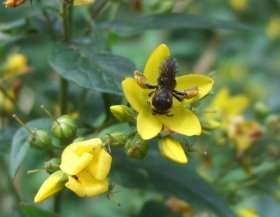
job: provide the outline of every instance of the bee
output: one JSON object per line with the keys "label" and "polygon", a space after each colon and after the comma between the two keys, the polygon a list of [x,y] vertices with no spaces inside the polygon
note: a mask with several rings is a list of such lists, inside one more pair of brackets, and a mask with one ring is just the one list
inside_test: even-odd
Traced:
{"label": "bee", "polygon": [[156,114],[162,115],[173,116],[172,114],[168,114],[173,106],[173,97],[179,101],[183,101],[185,99],[189,99],[195,97],[198,93],[197,87],[190,88],[183,91],[179,91],[175,89],[176,87],[176,81],[175,77],[177,72],[176,60],[172,57],[168,57],[161,63],[160,70],[160,74],[157,80],[157,85],[154,85],[147,83],[146,79],[142,73],[138,71],[134,72],[135,77],[139,86],[146,89],[154,89],[154,91],[150,92],[149,95],[151,97],[148,103],[151,104],[154,116]]}

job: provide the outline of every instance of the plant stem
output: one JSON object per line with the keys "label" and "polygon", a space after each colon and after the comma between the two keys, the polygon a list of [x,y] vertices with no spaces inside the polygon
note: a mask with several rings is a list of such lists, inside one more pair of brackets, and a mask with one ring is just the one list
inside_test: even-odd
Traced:
{"label": "plant stem", "polygon": [[[62,18],[63,22],[64,34],[63,40],[64,42],[68,42],[71,40],[72,26],[72,22],[73,4],[73,0],[63,0],[61,1],[62,7]],[[60,95],[60,100],[61,114],[63,114],[67,113],[68,95],[68,81],[62,77],[61,76],[60,83],[60,88],[61,86]]]}
{"label": "plant stem", "polygon": [[20,203],[20,197],[13,183],[13,181],[10,175],[6,164],[3,158],[0,158],[0,169],[2,172],[2,177],[6,177],[9,184],[9,189],[15,200],[17,205],[17,210],[18,208],[19,213],[21,213],[21,211],[19,207]]}

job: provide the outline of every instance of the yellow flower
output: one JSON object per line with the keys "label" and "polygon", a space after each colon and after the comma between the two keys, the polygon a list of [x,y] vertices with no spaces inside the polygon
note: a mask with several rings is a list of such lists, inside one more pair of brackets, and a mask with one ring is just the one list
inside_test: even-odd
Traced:
{"label": "yellow flower", "polygon": [[5,63],[3,69],[3,75],[0,77],[4,80],[7,80],[29,72],[31,71],[31,69],[27,64],[27,60],[26,56],[23,55],[18,53],[14,53],[14,54],[9,55],[6,62]]}
{"label": "yellow flower", "polygon": [[107,176],[110,170],[111,166],[112,158],[110,154],[102,147],[102,141],[97,138],[88,140],[71,144],[65,148],[62,154],[60,167],[63,172],[68,175],[68,182],[64,185],[80,197],[87,196],[95,196],[103,193],[108,190],[108,183]]}
{"label": "yellow flower", "polygon": [[177,163],[179,163],[184,164],[188,162],[188,160],[180,142],[173,138],[169,136],[166,136],[159,141],[159,149],[161,154],[168,159]]}
{"label": "yellow flower", "polygon": [[280,15],[274,15],[271,17],[266,30],[267,34],[271,39],[275,39],[280,37]]}
{"label": "yellow flower", "polygon": [[236,150],[239,155],[242,155],[246,150],[250,148],[255,141],[260,137],[261,133],[261,128],[259,124],[257,123],[258,122],[245,120],[241,117],[237,117],[232,120],[231,124],[228,128],[228,135],[231,140],[235,143]]}
{"label": "yellow flower", "polygon": [[240,209],[237,213],[237,216],[240,217],[258,217],[257,213],[256,212],[253,208],[244,208]]}
{"label": "yellow flower", "polygon": [[247,7],[248,3],[248,0],[230,0],[230,4],[232,8],[239,11],[243,10]]}
{"label": "yellow flower", "polygon": [[176,85],[175,89],[182,92],[195,89],[196,93],[190,99],[185,99],[181,102],[174,98],[172,107],[168,114],[154,114],[151,103],[146,103],[154,96],[148,96],[152,91],[146,88],[141,87],[141,82],[145,80],[150,84],[157,85],[157,80],[160,74],[160,68],[165,60],[170,56],[169,48],[166,45],[162,44],[155,49],[147,61],[144,71],[143,77],[139,76],[139,73],[134,75],[138,76],[138,80],[131,78],[126,78],[122,83],[124,94],[131,106],[138,112],[137,121],[137,131],[143,139],[150,139],[158,135],[161,131],[163,127],[170,129],[170,130],[187,136],[198,135],[201,133],[201,125],[196,115],[190,110],[185,107],[185,105],[196,101],[208,94],[211,89],[213,84],[213,80],[207,76],[194,74],[186,75],[176,78]]}
{"label": "yellow flower", "polygon": [[25,3],[26,0],[8,0],[4,2],[4,5],[7,7],[17,7],[24,3]]}
{"label": "yellow flower", "polygon": [[8,89],[6,93],[3,93],[0,89],[0,111],[4,113],[10,113],[15,109],[15,105],[13,101],[11,101],[16,99],[14,98],[16,98],[14,89],[10,88],[11,89]]}
{"label": "yellow flower", "polygon": [[67,178],[66,174],[59,170],[50,175],[44,182],[40,188],[34,199],[34,202],[37,203],[41,202],[46,199],[52,196],[64,188],[67,180]]}
{"label": "yellow flower", "polygon": [[94,0],[74,0],[74,6],[79,6],[92,4],[96,1]]}
{"label": "yellow flower", "polygon": [[249,104],[249,100],[246,96],[242,95],[240,95],[230,96],[229,90],[225,88],[222,88],[216,95],[211,105],[205,110],[209,111],[205,114],[206,118],[211,119],[215,119],[217,118],[222,120],[222,124],[225,128],[226,127],[230,124],[231,119],[235,117],[240,115],[245,109],[248,105]]}

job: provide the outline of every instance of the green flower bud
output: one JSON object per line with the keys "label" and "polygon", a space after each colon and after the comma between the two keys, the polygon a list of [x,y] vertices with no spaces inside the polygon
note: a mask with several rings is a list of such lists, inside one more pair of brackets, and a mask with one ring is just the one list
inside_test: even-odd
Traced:
{"label": "green flower bud", "polygon": [[61,160],[60,158],[52,158],[52,159],[48,161],[45,163],[45,167],[44,167],[49,174],[51,174],[58,170],[60,170],[60,166]]}
{"label": "green flower bud", "polygon": [[123,147],[125,144],[127,140],[127,137],[125,133],[121,132],[113,132],[115,133],[105,135],[106,143],[107,143],[114,147]]}
{"label": "green flower bud", "polygon": [[51,146],[52,142],[51,143],[51,138],[48,132],[44,130],[37,130],[33,131],[31,135],[30,135],[28,139],[30,143],[33,147],[35,147],[39,149],[47,149]]}
{"label": "green flower bud", "polygon": [[254,106],[254,108],[253,109],[256,116],[256,117],[261,118],[265,118],[269,113],[269,109],[267,105],[265,103],[261,102],[257,102]]}
{"label": "green flower bud", "polygon": [[67,140],[75,137],[77,129],[77,127],[76,123],[74,119],[68,115],[64,115],[60,117],[56,119],[57,120],[53,122],[52,129],[52,134],[59,139]]}
{"label": "green flower bud", "polygon": [[204,120],[201,120],[201,124],[203,129],[208,130],[213,130],[220,127],[221,125],[221,123],[213,119],[208,119]]}
{"label": "green flower bud", "polygon": [[134,116],[135,114],[134,110],[128,107],[129,106],[121,105],[113,105],[115,106],[111,106],[110,109],[113,115],[118,121],[123,122],[130,122]]}
{"label": "green flower bud", "polygon": [[142,139],[141,138],[138,134],[132,135],[134,136],[129,137],[125,145],[125,153],[126,153],[128,157],[138,159],[142,159],[147,153],[148,149],[148,145],[146,141]]}

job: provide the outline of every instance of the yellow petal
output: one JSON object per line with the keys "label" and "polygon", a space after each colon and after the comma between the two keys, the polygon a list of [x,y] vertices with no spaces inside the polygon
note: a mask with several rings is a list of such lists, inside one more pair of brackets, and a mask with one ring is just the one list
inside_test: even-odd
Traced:
{"label": "yellow petal", "polygon": [[79,142],[73,143],[65,148],[73,151],[77,156],[81,156],[83,153],[87,152],[91,152],[100,148],[101,148],[102,144],[102,142],[99,138],[96,138],[92,139]]}
{"label": "yellow petal", "polygon": [[199,121],[196,115],[191,111],[183,107],[179,106],[178,107],[174,107],[170,112],[169,114],[174,116],[169,116],[163,115],[157,116],[166,127],[173,131],[187,136],[200,135],[201,133],[201,126]]}
{"label": "yellow petal", "polygon": [[241,114],[246,108],[249,104],[249,99],[245,96],[240,95],[236,95],[236,96],[231,97],[224,106],[222,110],[222,113],[228,117],[233,117]]}
{"label": "yellow petal", "polygon": [[166,58],[170,56],[170,52],[168,47],[164,44],[161,44],[155,49],[149,57],[146,63],[144,71],[144,74],[147,79],[148,82],[152,84],[156,84],[160,73],[160,68],[162,63]]}
{"label": "yellow petal", "polygon": [[198,89],[198,95],[190,99],[186,99],[185,98],[184,103],[191,103],[196,101],[202,98],[210,92],[214,83],[214,80],[211,78],[207,76],[196,74],[189,74],[191,75],[187,75],[181,76],[176,78],[177,85],[176,86],[176,90],[180,90],[181,91],[185,90],[189,88],[197,87]]}
{"label": "yellow petal", "polygon": [[226,103],[227,103],[229,96],[229,90],[225,88],[222,88],[222,89],[218,91],[215,95],[215,97],[212,103],[209,107],[209,109],[220,110],[225,104]]}
{"label": "yellow petal", "polygon": [[152,112],[151,107],[150,109],[149,105],[145,105],[147,106],[142,110],[139,113],[137,119],[137,130],[142,139],[147,140],[152,138],[158,135],[160,132],[162,128],[162,124],[157,117],[159,115],[153,115]]}
{"label": "yellow petal", "polygon": [[67,148],[63,151],[61,159],[61,163],[60,167],[62,171],[69,175],[75,175],[89,165],[93,158],[93,155],[89,153],[85,153],[80,156],[78,156],[72,151]]}
{"label": "yellow petal", "polygon": [[243,208],[239,210],[238,213],[238,217],[258,217],[258,216],[256,212],[253,208]]}
{"label": "yellow petal", "polygon": [[94,0],[74,0],[74,6],[79,6],[92,4],[96,1]]}
{"label": "yellow petal", "polygon": [[37,193],[34,199],[34,203],[38,203],[50,197],[55,194],[59,191],[63,189],[65,187],[65,183],[67,180],[67,176],[61,171],[57,171],[49,176],[44,182]]}
{"label": "yellow petal", "polygon": [[96,154],[94,158],[94,159],[89,166],[89,170],[93,177],[94,176],[96,179],[101,180],[102,180],[106,178],[110,170],[111,166],[112,158],[110,154],[103,148],[101,148]]}
{"label": "yellow petal", "polygon": [[86,193],[86,196],[90,197],[91,196],[95,196],[103,193],[107,191],[108,189],[108,180],[106,179],[102,180],[98,180],[93,177],[89,172],[83,171],[77,175],[79,181],[82,185]]}
{"label": "yellow petal", "polygon": [[183,149],[181,144],[175,139],[169,136],[167,136],[165,137],[159,141],[159,149],[162,155],[168,159],[177,163],[185,164],[188,161],[185,153]]}
{"label": "yellow petal", "polygon": [[151,91],[141,88],[137,83],[135,79],[131,78],[127,78],[122,82],[122,86],[124,94],[127,100],[132,107],[138,112],[147,104],[148,95]]}
{"label": "yellow petal", "polygon": [[65,185],[66,187],[75,193],[79,196],[82,197],[86,196],[86,192],[82,184],[76,179],[71,176],[69,176],[69,180]]}

